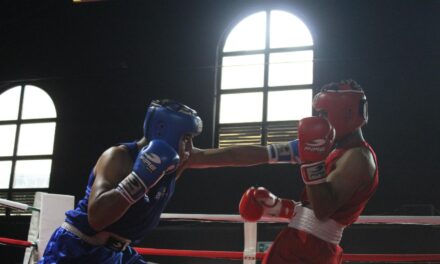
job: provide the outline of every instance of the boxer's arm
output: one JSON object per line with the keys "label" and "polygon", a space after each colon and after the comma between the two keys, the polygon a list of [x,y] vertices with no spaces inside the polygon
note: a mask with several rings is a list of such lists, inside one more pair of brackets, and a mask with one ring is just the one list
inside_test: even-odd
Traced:
{"label": "boxer's arm", "polygon": [[131,171],[133,163],[126,149],[122,145],[117,147],[113,147],[103,153],[99,159],[95,167],[95,178],[89,198],[88,209],[88,221],[92,228],[98,231],[113,223],[123,216],[128,209],[130,205],[115,189],[120,181],[122,181]]}
{"label": "boxer's arm", "polygon": [[207,168],[231,166],[234,167],[251,166],[261,164],[268,163],[268,152],[266,146],[252,145],[248,145],[244,146],[233,146],[224,148],[212,149],[203,149],[193,148],[192,152],[187,161],[186,168]]}
{"label": "boxer's arm", "polygon": [[367,148],[355,148],[347,151],[336,163],[336,167],[327,177],[325,182],[320,184],[306,186],[309,199],[314,212],[317,218],[323,220],[329,217],[339,208],[348,202],[355,193],[369,187],[373,180],[376,167],[372,154]]}

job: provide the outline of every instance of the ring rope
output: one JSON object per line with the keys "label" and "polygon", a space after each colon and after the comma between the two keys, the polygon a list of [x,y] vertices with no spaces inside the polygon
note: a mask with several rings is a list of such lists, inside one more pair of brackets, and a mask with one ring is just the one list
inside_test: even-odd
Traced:
{"label": "ring rope", "polygon": [[30,247],[35,246],[35,244],[31,242],[27,241],[14,239],[2,237],[0,237],[0,242],[1,244],[17,246],[26,247]]}
{"label": "ring rope", "polygon": [[[147,248],[133,247],[137,252],[142,255],[170,256],[187,257],[208,258],[213,259],[217,258],[221,259],[242,260],[244,257],[243,252],[229,251],[192,250],[161,249],[153,248]],[[407,262],[436,261],[440,261],[440,254],[343,254],[343,261],[359,261],[382,262],[387,262],[391,261],[396,262]],[[27,247],[35,246],[34,244],[28,241],[0,237],[0,244]],[[265,253],[257,252],[255,259],[260,260],[264,257]]]}
{"label": "ring rope", "polygon": [[[133,247],[137,252],[142,255],[150,255],[171,256],[186,257],[209,258],[211,259],[216,258],[236,260],[243,260],[244,256],[243,252],[229,251],[223,251],[201,250],[187,250],[165,249],[149,248],[145,248]],[[266,253],[261,252],[257,252],[255,259],[261,260]]]}
{"label": "ring rope", "polygon": [[[440,225],[440,216],[375,216],[361,216],[354,224],[398,224],[421,225]],[[172,221],[195,221],[208,222],[212,221],[221,222],[233,222],[242,223],[246,221],[239,215],[227,214],[189,214],[167,213],[162,213],[161,219]],[[15,209],[35,211],[39,211],[41,209],[30,206],[26,204],[0,198],[0,205]],[[264,223],[289,223],[288,219],[276,217],[263,217],[257,222]]]}
{"label": "ring rope", "polygon": [[22,203],[1,198],[0,199],[0,205],[2,205],[5,207],[27,211],[35,211],[39,212],[41,210],[38,208]]}
{"label": "ring rope", "polygon": [[358,261],[381,262],[417,262],[436,261],[440,261],[440,254],[343,254],[343,261]]}
{"label": "ring rope", "polygon": [[[136,247],[134,248],[140,255],[151,255],[174,256],[187,257],[232,259],[236,260],[251,259],[261,260],[266,253],[258,252],[253,256],[246,256],[243,252],[227,251],[188,250],[165,249],[143,248]],[[440,261],[440,254],[343,254],[343,261],[364,261],[377,262],[390,261],[399,262]],[[398,224],[421,225],[440,225],[440,216],[360,216],[358,220],[355,224]],[[223,214],[213,214],[209,215],[203,214],[179,214],[163,213],[161,219],[171,221],[229,222],[242,223],[246,222],[239,215]],[[0,205],[15,209],[33,211],[40,211],[40,209],[21,203],[0,198]],[[30,247],[37,245],[32,242],[8,238],[0,237],[0,244],[24,247]],[[281,218],[263,217],[258,223],[288,223],[287,219]]]}
{"label": "ring rope", "polygon": [[[187,257],[210,258],[224,258],[234,260],[243,260],[243,252],[223,251],[190,250],[161,249],[149,248],[140,248],[136,247],[134,248],[140,255],[151,255],[172,256]],[[440,261],[440,254],[343,254],[343,261],[366,261],[381,262],[388,261],[403,262],[426,261]],[[261,252],[257,252],[255,259],[258,260],[262,260],[265,254]]]}
{"label": "ring rope", "polygon": [[[397,224],[420,225],[440,225],[440,216],[360,216],[358,220],[354,224]],[[161,215],[161,219],[172,221],[192,221],[211,222],[209,221],[232,222],[242,223],[246,221],[239,215],[225,214],[188,214],[168,213],[164,213]],[[262,223],[289,223],[289,219],[277,217],[266,217],[264,216],[257,222]]]}

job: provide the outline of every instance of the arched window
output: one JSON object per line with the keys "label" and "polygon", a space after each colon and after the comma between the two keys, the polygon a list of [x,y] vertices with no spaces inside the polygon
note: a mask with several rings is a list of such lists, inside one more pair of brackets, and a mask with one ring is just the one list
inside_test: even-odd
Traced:
{"label": "arched window", "polygon": [[218,56],[216,98],[216,142],[219,147],[241,144],[264,144],[293,140],[296,136],[298,119],[312,115],[313,53],[313,39],[306,25],[297,16],[285,11],[268,9],[248,16],[243,19],[230,30],[223,40]]}
{"label": "arched window", "polygon": [[[35,191],[48,189],[51,172],[56,120],[57,115],[53,101],[45,91],[35,86],[29,85],[21,85],[9,89],[0,94],[0,197],[10,199],[16,201],[32,204]],[[1,214],[7,213],[3,208]],[[12,214],[20,212],[12,211]]]}

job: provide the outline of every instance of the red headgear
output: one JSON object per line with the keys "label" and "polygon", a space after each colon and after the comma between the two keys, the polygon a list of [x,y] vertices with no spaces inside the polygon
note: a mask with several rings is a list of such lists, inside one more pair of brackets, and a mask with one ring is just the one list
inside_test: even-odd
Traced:
{"label": "red headgear", "polygon": [[368,113],[366,97],[362,89],[355,81],[350,80],[348,81],[343,81],[339,83],[331,83],[323,86],[320,93],[316,94],[313,100],[313,108],[317,111],[325,111],[327,114],[327,118],[336,131],[336,139],[340,139],[357,129],[363,126],[368,121]]}

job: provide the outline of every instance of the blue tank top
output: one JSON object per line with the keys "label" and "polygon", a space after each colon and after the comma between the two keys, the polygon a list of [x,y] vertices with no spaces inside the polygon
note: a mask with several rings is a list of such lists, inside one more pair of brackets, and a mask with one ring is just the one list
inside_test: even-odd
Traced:
{"label": "blue tank top", "polygon": [[[111,232],[131,240],[134,242],[139,241],[145,237],[147,233],[156,227],[160,220],[160,216],[165,208],[174,192],[176,179],[176,175],[174,172],[164,176],[155,186],[148,191],[148,195],[133,204],[121,218],[103,230]],[[66,221],[80,230],[85,234],[92,236],[98,232],[91,228],[88,222],[88,215],[87,210],[89,197],[95,177],[93,171],[90,173],[85,195],[78,203],[76,208],[66,212]],[[130,143],[123,143],[128,149],[132,159],[135,160],[139,151],[135,142]]]}

